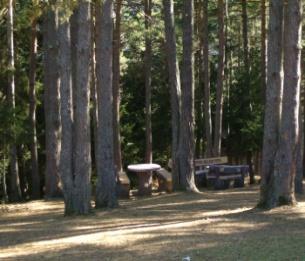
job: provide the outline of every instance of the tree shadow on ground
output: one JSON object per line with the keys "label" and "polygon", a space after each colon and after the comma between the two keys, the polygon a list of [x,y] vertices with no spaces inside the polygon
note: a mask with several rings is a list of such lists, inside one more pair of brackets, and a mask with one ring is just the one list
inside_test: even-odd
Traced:
{"label": "tree shadow on ground", "polygon": [[270,211],[262,211],[253,208],[258,200],[258,187],[247,187],[249,188],[206,192],[200,194],[178,193],[138,199],[121,201],[121,208],[111,211],[96,211],[93,216],[66,218],[62,216],[62,202],[42,202],[30,203],[24,211],[6,214],[0,217],[0,259],[19,258],[23,260],[55,259],[80,260],[180,260],[185,256],[190,256],[194,260],[283,260],[300,259],[305,256],[305,249],[302,245],[305,240],[305,198],[301,197],[299,207],[293,208],[281,208]]}

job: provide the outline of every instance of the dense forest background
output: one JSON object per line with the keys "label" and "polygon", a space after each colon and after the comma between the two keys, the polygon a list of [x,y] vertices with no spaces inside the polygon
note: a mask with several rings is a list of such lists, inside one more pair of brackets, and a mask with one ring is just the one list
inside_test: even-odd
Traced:
{"label": "dense forest background", "polygon": [[[210,156],[228,155],[231,163],[250,165],[251,173],[260,174],[260,169],[262,154],[264,107],[265,102],[267,50],[266,46],[269,5],[268,1],[257,1],[213,0],[209,1],[195,0],[193,18],[194,89],[195,125],[194,131],[195,145],[195,159]],[[75,11],[81,8],[76,1],[41,1],[18,0],[12,1],[13,17],[14,67],[10,65],[11,57],[8,46],[9,32],[9,14],[8,1],[1,1],[0,20],[0,149],[1,196],[3,199],[15,193],[12,184],[11,166],[12,146],[15,147],[18,164],[21,196],[11,196],[11,200],[36,198],[46,194],[47,150],[46,144],[48,120],[52,121],[52,110],[47,111],[48,104],[60,103],[46,93],[55,71],[46,76],[46,64],[52,62],[52,51],[56,52],[60,45],[50,46],[59,34],[50,19],[58,7],[64,13],[58,23],[64,23],[67,19],[71,21],[71,33],[73,29],[73,22]],[[120,64],[119,90],[120,104],[119,112],[120,120],[119,125],[123,170],[131,163],[147,162],[147,99],[147,77],[151,77],[151,107],[152,161],[165,166],[171,157],[172,140],[171,103],[164,21],[164,7],[161,0],[145,1],[119,1],[114,1],[113,37],[119,29],[119,38],[113,41],[113,50],[119,50]],[[177,57],[180,67],[183,67],[183,32],[185,8],[184,1],[176,0],[175,5],[175,20]],[[95,146],[95,138],[96,105],[94,80],[91,80],[91,97],[89,106],[91,121],[92,183],[98,183],[95,159],[98,150]],[[91,37],[98,39],[98,11],[99,3],[92,1],[90,8]],[[205,108],[207,83],[210,87],[210,101],[211,137],[207,137],[206,112]],[[37,146],[37,170],[39,191],[33,194],[33,168],[33,145]],[[217,101],[219,84],[223,86],[221,93],[223,108],[221,124],[217,128]],[[207,149],[211,139],[216,141],[220,133],[221,153],[210,153]],[[15,82],[14,107],[9,97],[12,74]],[[71,51],[73,54],[73,44],[80,44],[71,36]],[[223,61],[223,76],[219,70],[221,65],[220,56]],[[56,70],[58,66],[50,64],[49,69]],[[90,72],[94,77],[94,60]],[[98,61],[99,55],[89,54]],[[128,173],[133,185],[136,180]],[[33,122],[33,105],[36,118]],[[34,47],[37,38],[37,53]],[[37,136],[37,142],[31,138]],[[148,60],[151,67],[147,68]]]}

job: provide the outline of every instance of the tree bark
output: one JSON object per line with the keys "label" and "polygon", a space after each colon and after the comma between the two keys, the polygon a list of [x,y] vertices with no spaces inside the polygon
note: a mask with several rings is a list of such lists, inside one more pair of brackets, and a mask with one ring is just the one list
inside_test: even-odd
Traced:
{"label": "tree bark", "polygon": [[267,44],[266,39],[267,39],[266,20],[266,0],[261,0],[261,80],[262,96],[263,100],[265,100],[266,88],[267,80],[266,73],[267,54]]}
{"label": "tree bark", "polygon": [[302,147],[304,138],[304,126],[303,122],[302,105],[301,107],[302,102],[301,95],[300,96],[299,116],[298,120],[299,128],[297,147],[296,149],[297,151],[296,167],[295,186],[295,192],[299,194],[303,194],[303,175],[304,167],[303,162],[304,152],[304,148]]}
{"label": "tree bark", "polygon": [[248,21],[247,4],[247,0],[242,0],[242,17],[243,35],[243,49],[244,61],[245,75],[246,79],[245,80],[247,90],[249,93],[249,72],[250,68],[249,59],[249,53],[248,34]]}
{"label": "tree bark", "polygon": [[31,29],[31,36],[30,59],[29,82],[29,94],[30,102],[29,115],[31,130],[31,142],[30,146],[31,154],[31,199],[39,199],[41,195],[40,190],[40,181],[38,159],[37,141],[36,120],[36,92],[35,88],[36,74],[37,45],[37,20],[35,17],[32,22]]}
{"label": "tree bark", "polygon": [[224,22],[224,18],[225,6],[223,0],[218,0],[218,26],[219,48],[219,56],[217,76],[216,102],[215,122],[214,133],[214,156],[220,156],[221,154],[222,127],[223,115],[223,88],[224,76],[225,54],[225,43]]}
{"label": "tree bark", "polygon": [[113,110],[113,118],[114,140],[114,151],[115,163],[118,174],[123,171],[122,162],[121,146],[120,125],[120,62],[121,40],[121,14],[122,0],[117,0],[116,3],[115,13],[116,15],[114,35],[113,52]]}
{"label": "tree bark", "polygon": [[63,191],[65,206],[65,215],[74,214],[73,201],[74,190],[73,181],[73,108],[72,85],[72,71],[71,48],[71,42],[70,23],[67,16],[68,16],[67,12],[62,8],[59,12],[59,16],[60,20],[58,28],[59,49],[58,58],[60,85],[60,94],[61,98],[60,102],[61,124],[62,129],[61,136],[61,148],[59,170],[60,175],[63,185]]}
{"label": "tree bark", "polygon": [[[284,65],[284,84],[282,112],[278,142],[274,159],[274,165],[268,180],[263,175],[263,187],[261,202],[264,206],[270,208],[285,204],[295,204],[295,183],[297,152],[297,146],[299,135],[299,112],[300,90],[300,84],[301,30],[302,5],[300,0],[293,0],[287,2],[284,6],[285,13],[283,41]],[[269,9],[274,11],[274,7],[282,7],[283,3],[278,2]],[[278,14],[282,14],[283,8],[277,10],[277,15],[273,13],[274,17],[279,17]],[[278,24],[282,24],[282,19],[278,19]],[[281,57],[279,53],[275,58]],[[270,17],[270,26],[272,20]],[[277,85],[278,90],[280,85]],[[268,51],[270,54],[270,47]],[[268,94],[267,101],[268,103]]]}
{"label": "tree bark", "polygon": [[204,94],[204,107],[205,127],[206,143],[206,147],[205,154],[206,152],[206,157],[210,157],[213,155],[213,151],[212,128],[212,121],[211,110],[210,93],[209,60],[209,42],[208,33],[209,35],[208,28],[208,0],[204,0],[203,7],[203,38],[202,36],[203,43],[203,66]]}
{"label": "tree bark", "polygon": [[74,132],[75,136],[73,140],[74,150],[73,157],[74,179],[74,198],[73,202],[74,206],[74,210],[76,214],[88,214],[91,208],[91,180],[91,148],[90,125],[90,79],[91,49],[91,13],[90,2],[86,0],[80,0],[79,3],[77,13],[77,23],[76,58],[75,95],[73,95],[75,105],[74,118]]}
{"label": "tree bark", "polygon": [[273,172],[274,170],[274,162],[278,144],[282,97],[283,88],[282,65],[282,46],[283,24],[283,0],[270,0],[269,18],[268,48],[267,71],[267,82],[265,108],[264,131],[263,145],[262,168],[260,200],[259,205],[263,207],[267,207],[271,204],[269,202],[275,192]]}
{"label": "tree bark", "polygon": [[302,0],[289,0],[284,6],[285,13],[284,20],[284,47],[284,89],[283,94],[282,117],[280,129],[279,146],[276,156],[275,162],[274,181],[276,185],[276,192],[269,200],[270,207],[285,204],[294,204],[296,200],[295,197],[295,181],[297,165],[297,146],[299,139],[299,112],[300,100],[301,58],[302,13]]}
{"label": "tree bark", "polygon": [[[11,108],[13,112],[14,122],[15,120],[15,81],[14,72],[15,68],[14,39],[14,19],[13,0],[8,0],[7,24],[8,50],[9,50],[9,78],[8,99],[8,103]],[[16,140],[15,133],[13,139],[10,145],[9,151],[10,173],[10,184],[9,197],[10,201],[15,202],[21,200],[21,193],[19,177],[18,159],[17,155]],[[15,126],[12,127],[15,128]]]}
{"label": "tree bark", "polygon": [[112,43],[113,39],[113,0],[105,0],[101,6],[97,6],[98,10],[96,19],[97,41],[96,57],[97,57],[96,71],[97,81],[98,113],[98,151],[97,172],[98,176],[96,192],[96,207],[101,208],[105,207],[112,208],[117,206],[118,204],[116,192],[116,179],[117,175],[115,165],[113,136],[114,138],[113,125],[113,47]]}
{"label": "tree bark", "polygon": [[61,193],[59,186],[59,169],[60,147],[60,128],[59,83],[57,60],[58,51],[57,30],[58,16],[57,11],[49,9],[45,15],[44,42],[44,49],[45,54],[44,59],[44,85],[45,87],[44,98],[45,118],[46,152],[45,188],[45,197],[48,198],[59,197]]}
{"label": "tree bark", "polygon": [[180,182],[179,155],[178,150],[178,146],[179,138],[181,130],[180,131],[181,123],[180,125],[181,105],[181,92],[180,73],[177,56],[176,43],[175,26],[174,9],[174,5],[173,0],[163,0],[164,14],[165,31],[166,47],[167,58],[169,77],[170,86],[171,106],[172,137],[171,158],[172,156],[172,172],[173,188],[178,190]]}
{"label": "tree bark", "polygon": [[152,55],[152,50],[151,27],[151,16],[152,0],[144,0],[145,24],[145,49],[144,60],[145,82],[145,103],[146,139],[145,162],[152,163],[152,126],[151,119],[152,115],[151,106],[151,94],[152,90],[151,83],[151,77]]}
{"label": "tree bark", "polygon": [[185,0],[183,2],[183,43],[182,78],[182,96],[181,119],[181,127],[179,147],[179,151],[180,157],[179,161],[180,177],[180,188],[184,190],[193,191],[197,191],[197,189],[194,180],[194,85],[193,62],[193,39],[192,41],[193,33],[193,1]]}
{"label": "tree bark", "polygon": [[[6,155],[5,157],[6,153],[4,149],[3,154],[3,159],[0,160],[4,160],[2,162],[2,168],[1,172],[2,172],[1,178],[2,188],[2,194],[3,192],[2,201],[4,201],[6,204],[8,201],[7,185],[6,183],[6,163],[5,165],[6,159]],[[5,149],[5,146],[4,147]]]}

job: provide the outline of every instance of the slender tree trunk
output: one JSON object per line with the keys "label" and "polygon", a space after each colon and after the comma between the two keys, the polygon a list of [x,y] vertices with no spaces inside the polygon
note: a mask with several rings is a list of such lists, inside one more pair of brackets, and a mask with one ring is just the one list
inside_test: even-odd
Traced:
{"label": "slender tree trunk", "polygon": [[267,55],[267,44],[266,39],[267,39],[266,20],[266,0],[261,0],[261,76],[262,96],[263,100],[265,100],[266,87],[267,81],[266,71]]}
{"label": "slender tree trunk", "polygon": [[[8,101],[9,106],[11,107],[13,111],[15,110],[15,79],[14,74],[15,66],[14,51],[15,53],[14,46],[14,34],[13,30],[14,30],[13,4],[13,0],[8,0],[7,27],[8,46],[9,54],[9,66],[10,70],[9,75]],[[10,145],[9,151],[10,173],[10,184],[9,197],[10,201],[15,202],[21,200],[21,194],[19,176],[18,161],[16,143],[16,137],[14,137],[13,141]],[[15,118],[15,111],[12,116]]]}
{"label": "slender tree trunk", "polygon": [[91,49],[91,13],[90,2],[86,0],[80,0],[77,12],[77,29],[76,52],[76,70],[75,81],[76,85],[74,89],[76,93],[73,95],[75,107],[74,116],[74,132],[75,136],[73,140],[74,150],[73,160],[74,176],[74,196],[73,200],[75,214],[85,214],[89,213],[91,206],[91,180],[91,148],[90,125],[90,79]]}
{"label": "slender tree trunk", "polygon": [[[73,11],[73,12],[70,18],[70,22],[71,40],[71,52],[72,68],[71,66],[72,72],[72,89],[74,90],[76,88],[77,62],[77,49],[78,29],[78,23],[77,19],[78,13],[78,7],[76,7]],[[76,99],[76,91],[73,91],[73,100],[74,102]],[[77,110],[76,109],[75,105],[76,107],[75,101],[73,104],[73,111]],[[75,128],[73,128],[73,131],[75,131]],[[73,114],[73,118],[75,115],[76,114]],[[76,134],[73,134],[73,138],[75,135]]]}
{"label": "slender tree trunk", "polygon": [[262,166],[261,187],[261,192],[259,205],[263,207],[268,207],[269,203],[269,198],[273,197],[275,191],[273,174],[275,157],[278,145],[281,108],[283,87],[282,66],[282,45],[283,23],[283,0],[270,0],[269,18],[268,48],[267,71],[267,82],[265,108],[264,130],[263,147]]}
{"label": "slender tree trunk", "polygon": [[97,172],[98,176],[96,192],[96,207],[101,208],[105,207],[112,208],[117,206],[118,204],[116,193],[116,179],[117,175],[115,165],[114,153],[113,132],[113,62],[113,0],[105,0],[102,5],[97,7],[99,10],[96,17],[97,43],[96,55],[97,59],[96,71],[97,81],[98,113],[98,151]]}
{"label": "slender tree trunk", "polygon": [[96,20],[98,9],[97,5],[93,4],[91,6],[92,17],[91,20],[92,32],[91,37],[92,35],[91,44],[92,49],[91,51],[92,55],[91,64],[91,104],[92,102],[91,111],[92,126],[93,132],[93,141],[92,141],[94,145],[94,158],[92,157],[95,167],[95,169],[97,165],[97,161],[98,155],[97,157],[98,149],[98,114],[97,97],[97,93],[96,66],[96,37],[97,39],[96,30]]}
{"label": "slender tree trunk", "polygon": [[210,101],[210,93],[209,60],[209,44],[208,33],[209,35],[208,28],[208,0],[204,0],[203,5],[203,38],[202,36],[203,42],[203,65],[204,93],[204,111],[205,123],[206,147],[206,157],[210,157],[213,155],[213,151],[212,130],[211,104]]}
{"label": "slender tree trunk", "polygon": [[[4,148],[3,153],[3,154],[2,171],[1,169],[2,173],[2,176],[1,174],[2,180],[1,179],[2,185],[2,190],[3,196],[2,201],[7,202],[8,202],[7,183],[6,185],[6,166],[5,161],[6,163],[6,156],[5,158],[6,153]],[[5,144],[4,147],[5,149]]]}
{"label": "slender tree trunk", "polygon": [[[302,142],[303,156],[302,160],[303,170],[303,180],[305,177],[305,89],[303,85],[303,99],[302,106],[303,112],[302,116],[303,128],[303,135],[302,133],[303,138]],[[302,73],[301,71],[303,81],[304,81],[305,69],[305,59],[303,59],[305,56],[305,51],[303,48],[302,51],[301,61],[302,65]]]}
{"label": "slender tree trunk", "polygon": [[71,44],[70,23],[68,19],[68,13],[61,9],[59,13],[60,20],[58,28],[59,49],[58,58],[60,85],[61,107],[60,105],[61,121],[62,130],[61,135],[61,148],[59,170],[60,175],[63,185],[63,192],[65,204],[65,215],[74,214],[73,201],[74,190],[73,181],[73,110],[72,83],[72,75]]}
{"label": "slender tree trunk", "polygon": [[[244,112],[245,110],[246,115],[250,115],[251,106],[250,101],[250,70],[249,55],[249,51],[248,30],[248,19],[247,4],[247,0],[242,0],[242,14],[243,36],[243,46],[244,68],[245,71],[244,76],[244,85],[245,91],[243,95],[244,97],[245,103],[245,107]],[[251,150],[247,152],[247,165],[249,166],[250,170],[250,184],[254,184],[255,182],[255,178],[253,169],[252,156],[252,152]]]}
{"label": "slender tree trunk", "polygon": [[[248,34],[248,21],[247,4],[247,0],[242,0],[242,17],[243,35],[243,46],[244,64],[245,70],[246,84],[249,84],[248,78],[249,74],[250,67],[249,62],[249,53]],[[249,86],[247,85],[246,87],[248,91],[249,90]]]}
{"label": "slender tree trunk", "polygon": [[302,100],[300,97],[299,116],[298,122],[299,126],[299,131],[298,136],[299,134],[297,145],[297,150],[296,168],[295,187],[295,192],[299,194],[303,194],[303,173],[304,169],[303,162],[303,155],[304,151],[302,145],[303,145],[304,133],[304,127],[303,120],[302,107],[304,106],[301,106],[302,102]]}
{"label": "slender tree trunk", "polygon": [[57,11],[52,10],[48,10],[45,16],[44,41],[44,47],[45,51],[44,62],[44,77],[45,77],[44,81],[45,91],[44,96],[46,140],[46,159],[45,182],[45,197],[48,198],[58,197],[61,193],[59,186],[59,169],[60,147],[60,129],[59,82],[57,60],[58,51],[57,30],[58,17],[57,16]]}
{"label": "slender tree trunk", "polygon": [[120,127],[120,61],[121,39],[121,14],[122,0],[116,0],[116,6],[115,11],[116,17],[115,24],[113,50],[113,106],[114,104],[113,111],[113,118],[114,140],[114,151],[115,163],[118,174],[123,171],[122,162],[121,146]]}
{"label": "slender tree trunk", "polygon": [[194,5],[195,14],[194,31],[195,38],[198,42],[198,48],[196,48],[195,57],[195,63],[194,67],[195,73],[195,112],[195,155],[196,158],[202,158],[202,144],[203,132],[202,134],[203,126],[202,122],[203,120],[203,113],[202,109],[203,101],[203,91],[202,84],[203,86],[202,74],[203,76],[202,69],[202,42],[201,38],[202,34],[202,20],[201,18],[202,10],[200,1],[195,0]]}
{"label": "slender tree trunk", "polygon": [[37,47],[37,20],[36,18],[32,21],[31,30],[30,64],[29,77],[29,94],[30,102],[29,115],[31,130],[31,142],[30,146],[31,152],[31,190],[30,188],[31,194],[31,198],[36,199],[40,198],[41,194],[40,193],[40,181],[38,159],[37,141],[36,120],[36,92],[35,88],[36,72]]}
{"label": "slender tree trunk", "polygon": [[223,89],[224,75],[225,53],[225,43],[224,20],[225,6],[223,0],[218,0],[218,20],[219,52],[219,56],[218,67],[217,78],[216,101],[216,106],[214,134],[214,156],[220,156],[221,154],[222,127],[223,115]]}
{"label": "slender tree trunk", "polygon": [[151,28],[151,16],[152,0],[144,0],[145,22],[145,49],[144,60],[145,82],[145,104],[146,127],[146,147],[145,160],[148,164],[152,162],[152,132],[151,119],[152,115],[151,106],[151,94],[152,90],[151,83],[151,77],[152,55],[152,51]]}
{"label": "slender tree trunk", "polygon": [[194,84],[193,61],[193,39],[192,41],[193,33],[193,1],[184,0],[183,19],[183,45],[182,78],[182,96],[181,119],[181,127],[179,147],[180,161],[179,160],[180,176],[180,187],[185,190],[192,191],[197,191],[197,189],[194,180]]}
{"label": "slender tree trunk", "polygon": [[171,151],[172,163],[172,170],[173,188],[178,190],[180,182],[179,155],[178,150],[178,146],[179,138],[181,130],[180,131],[181,123],[180,125],[181,103],[181,92],[180,73],[178,63],[176,45],[175,25],[174,10],[174,5],[173,0],[163,0],[164,12],[165,33],[166,43],[167,62],[168,64],[170,86],[171,104],[171,110],[172,132],[172,146]]}
{"label": "slender tree trunk", "polygon": [[284,87],[283,96],[282,119],[280,128],[279,147],[276,155],[274,177],[275,177],[276,191],[269,200],[269,205],[274,206],[284,204],[295,204],[295,181],[297,166],[297,146],[299,139],[299,112],[300,100],[301,58],[302,13],[302,0],[289,0],[285,6],[284,26]]}

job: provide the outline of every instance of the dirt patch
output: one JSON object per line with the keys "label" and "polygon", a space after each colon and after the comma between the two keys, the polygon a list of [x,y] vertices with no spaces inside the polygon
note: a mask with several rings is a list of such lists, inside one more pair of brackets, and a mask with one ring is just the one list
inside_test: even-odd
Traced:
{"label": "dirt patch", "polygon": [[240,189],[234,189],[223,191],[206,191],[199,194],[177,193],[120,201],[120,208],[110,211],[95,211],[92,215],[84,217],[63,217],[63,203],[59,201],[36,201],[20,205],[8,205],[0,213],[0,260],[38,260],[42,259],[59,260],[180,260],[184,257],[189,257],[193,260],[305,260],[305,197],[300,197],[298,206],[293,208],[280,208],[270,211],[261,211],[253,209],[258,199],[258,187]]}

